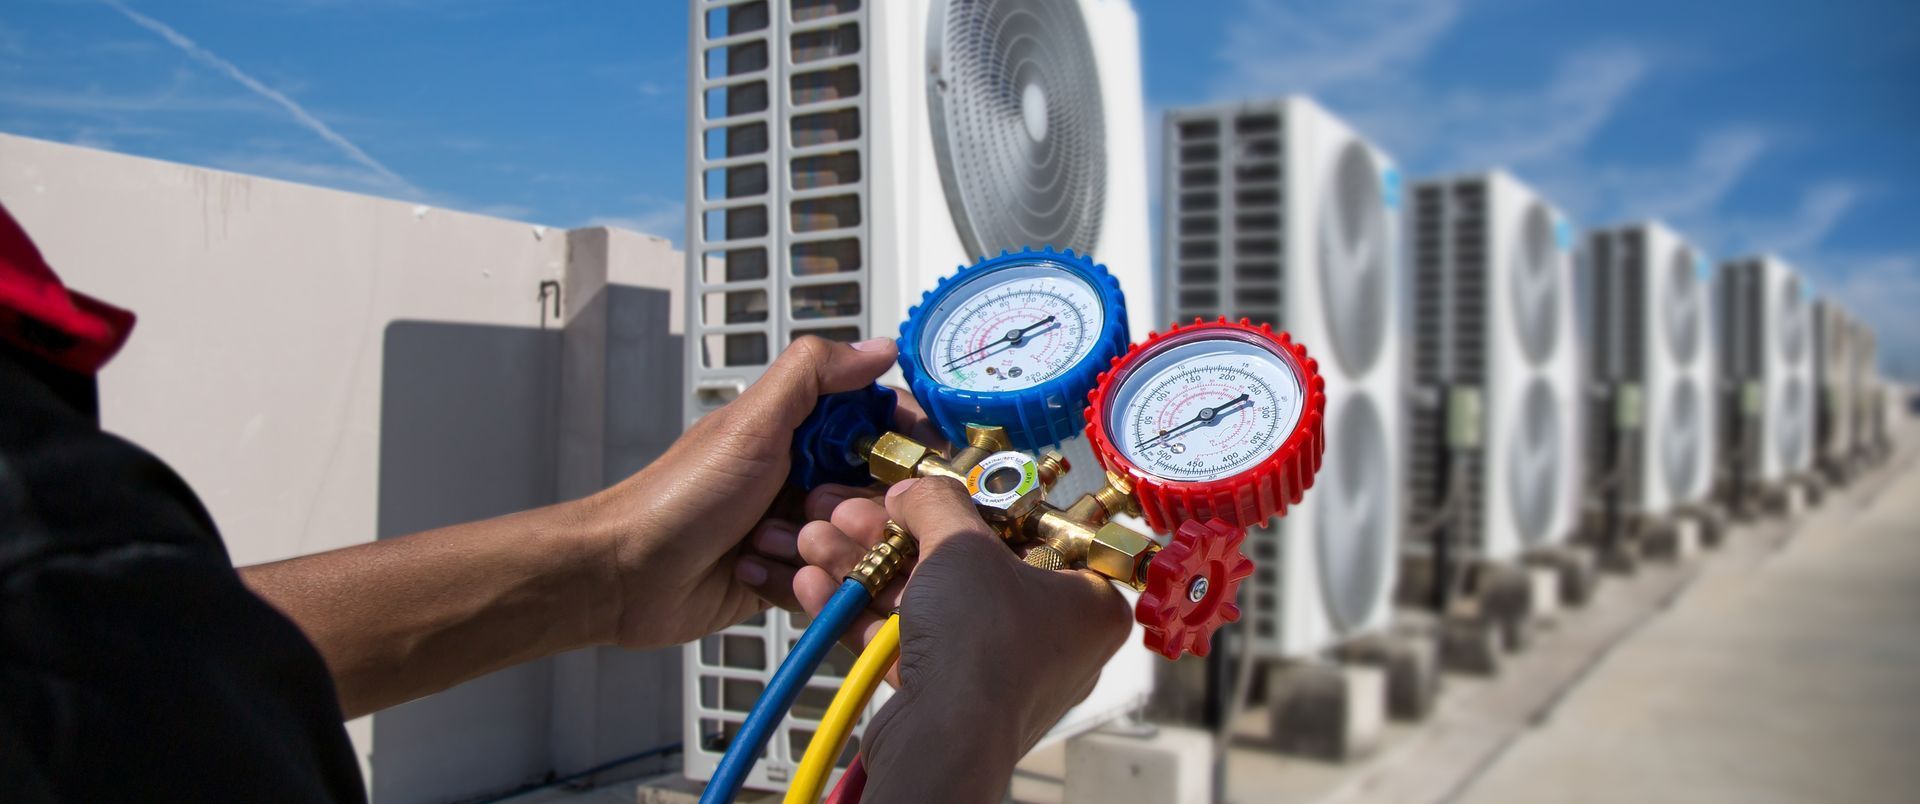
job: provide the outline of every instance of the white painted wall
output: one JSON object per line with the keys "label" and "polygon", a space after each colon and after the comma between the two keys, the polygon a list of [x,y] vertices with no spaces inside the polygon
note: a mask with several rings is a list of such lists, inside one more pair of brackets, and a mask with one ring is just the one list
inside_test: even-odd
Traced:
{"label": "white painted wall", "polygon": [[[646,376],[679,377],[683,259],[662,239],[615,230],[562,230],[0,134],[0,198],[70,286],[135,311],[140,320],[127,347],[100,375],[103,424],[161,456],[192,485],[210,510],[237,565],[283,559],[590,492],[651,461],[680,430],[679,384],[660,395],[644,394]],[[568,772],[678,735],[678,656],[594,649],[521,666],[348,725],[377,801],[443,800],[499,790],[553,770]],[[541,308],[540,285],[548,280],[563,282],[561,318]]]}

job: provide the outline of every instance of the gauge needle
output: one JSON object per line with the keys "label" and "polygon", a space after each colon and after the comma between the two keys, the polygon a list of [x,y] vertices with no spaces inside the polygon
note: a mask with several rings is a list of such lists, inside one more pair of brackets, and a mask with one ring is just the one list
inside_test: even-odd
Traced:
{"label": "gauge needle", "polygon": [[1011,344],[1019,342],[1025,335],[1033,330],[1054,322],[1057,316],[1050,315],[1032,324],[1010,330],[1002,337],[948,362],[944,368],[949,368],[973,356],[1002,343]]}
{"label": "gauge needle", "polygon": [[1221,414],[1236,406],[1249,400],[1251,395],[1243,392],[1240,396],[1214,407],[1204,408],[1195,414],[1193,418],[1161,433],[1155,437],[1139,444],[1137,448],[1144,449],[1156,442],[1166,439],[1181,432],[1186,428],[1199,423],[1207,423],[1213,421]]}

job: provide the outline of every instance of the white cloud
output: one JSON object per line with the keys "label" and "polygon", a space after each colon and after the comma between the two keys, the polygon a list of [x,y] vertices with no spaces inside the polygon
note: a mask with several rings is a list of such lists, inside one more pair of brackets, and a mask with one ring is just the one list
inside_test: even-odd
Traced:
{"label": "white cloud", "polygon": [[296,122],[336,148],[350,160],[389,184],[407,190],[410,195],[418,195],[420,191],[344,136],[340,134],[285,94],[268,86],[160,21],[139,13],[118,0],[101,0],[107,5],[117,10],[137,25],[155,33],[200,63],[225,75],[257,95],[279,106],[290,114]]}
{"label": "white cloud", "polygon": [[1448,169],[1473,169],[1493,165],[1517,168],[1579,157],[1598,130],[1612,118],[1633,89],[1647,73],[1649,60],[1640,52],[1626,47],[1606,46],[1577,51],[1566,56],[1557,67],[1553,78],[1535,91],[1500,95],[1462,92],[1449,97],[1430,131],[1453,131],[1462,134],[1447,155]]}
{"label": "white cloud", "polygon": [[38,91],[20,88],[0,88],[0,106],[8,106],[44,112],[56,112],[97,117],[125,113],[230,111],[237,112],[258,112],[269,108],[256,99],[241,97],[213,97],[187,93],[185,76],[176,73],[168,85],[148,92],[110,93],[92,87],[81,91]]}
{"label": "white cloud", "polygon": [[[1611,163],[1593,157],[1591,145],[1664,62],[1643,44],[1575,43],[1544,69],[1509,63],[1509,70],[1538,70],[1541,77],[1499,90],[1436,83],[1423,68],[1468,12],[1458,0],[1347,0],[1335,3],[1244,0],[1223,29],[1222,71],[1207,85],[1212,101],[1308,92],[1395,155],[1414,175],[1511,167],[1582,221],[1597,225],[1650,218],[1662,218],[1714,254],[1777,252],[1796,262],[1815,281],[1834,279],[1827,289],[1881,331],[1883,359],[1890,369],[1920,380],[1920,318],[1907,309],[1920,297],[1920,255],[1824,255],[1830,236],[1864,197],[1862,186],[1837,178],[1806,186],[1794,207],[1774,215],[1728,215],[1728,202],[1780,141],[1777,132],[1749,125],[1727,125],[1705,132],[1669,131],[1676,144],[1692,144],[1690,154]],[[1153,119],[1148,142],[1159,142],[1159,119]]]}
{"label": "white cloud", "polygon": [[1733,227],[1736,234],[1752,244],[1752,249],[1789,254],[1806,252],[1820,247],[1835,227],[1856,204],[1862,192],[1852,182],[1828,181],[1814,186],[1803,193],[1800,203],[1792,213],[1780,219],[1736,222]]}
{"label": "white cloud", "polygon": [[1624,165],[1591,165],[1576,159],[1527,171],[1530,178],[1577,219],[1592,227],[1633,220],[1660,219],[1689,234],[1714,228],[1712,215],[1771,146],[1773,137],[1754,127],[1727,127],[1701,136],[1687,160],[1668,163]]}
{"label": "white cloud", "polygon": [[1224,31],[1223,71],[1211,85],[1216,100],[1274,96],[1291,92],[1312,94],[1420,172],[1474,170],[1498,166],[1551,170],[1580,159],[1588,143],[1615,114],[1650,70],[1653,60],[1639,49],[1620,45],[1592,45],[1563,55],[1549,75],[1533,87],[1499,92],[1432,86],[1417,69],[1459,23],[1466,10],[1458,0],[1351,0],[1347,2],[1306,4],[1267,0],[1245,0]]}
{"label": "white cloud", "polygon": [[1229,70],[1215,86],[1215,95],[1226,98],[1269,95],[1290,92],[1316,93],[1331,89],[1398,78],[1425,57],[1439,39],[1452,28],[1462,9],[1459,0],[1347,0],[1335,3],[1316,2],[1292,3],[1275,0],[1243,0],[1238,11],[1228,15],[1227,43],[1222,54]]}

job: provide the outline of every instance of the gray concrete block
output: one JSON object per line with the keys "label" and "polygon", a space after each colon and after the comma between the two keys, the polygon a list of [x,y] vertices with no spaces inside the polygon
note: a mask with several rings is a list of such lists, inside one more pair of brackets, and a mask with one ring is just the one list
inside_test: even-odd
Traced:
{"label": "gray concrete block", "polygon": [[1064,799],[1067,804],[1153,804],[1202,804],[1210,800],[1215,739],[1205,731],[1161,726],[1145,736],[1130,733],[1092,732],[1068,740]]}
{"label": "gray concrete block", "polygon": [[1475,676],[1493,676],[1498,674],[1502,661],[1502,632],[1493,621],[1483,618],[1450,618],[1442,624],[1440,644],[1442,668],[1449,672]]}
{"label": "gray concrete block", "polygon": [[1558,603],[1560,608],[1576,608],[1584,606],[1592,599],[1599,581],[1598,564],[1596,552],[1581,546],[1567,544],[1539,550],[1529,556],[1529,564],[1552,568],[1558,575]]}
{"label": "gray concrete block", "polygon": [[1381,668],[1385,675],[1387,717],[1395,720],[1420,722],[1430,715],[1440,695],[1441,677],[1439,670],[1439,634],[1436,628],[1400,630],[1356,641],[1342,650],[1342,658],[1348,662]]}
{"label": "gray concrete block", "polygon": [[1560,574],[1554,567],[1533,566],[1528,568],[1529,596],[1529,615],[1535,622],[1550,621],[1558,617],[1561,603]]}
{"label": "gray concrete block", "polygon": [[1496,623],[1503,648],[1510,652],[1524,651],[1531,643],[1533,633],[1535,600],[1532,574],[1525,567],[1502,565],[1484,568],[1485,576],[1477,595],[1484,601],[1483,611]]}
{"label": "gray concrete block", "polygon": [[1699,520],[1689,518],[1675,520],[1659,530],[1656,537],[1649,539],[1646,552],[1649,558],[1675,563],[1688,561],[1697,556],[1702,548],[1701,527]]}
{"label": "gray concrete block", "polygon": [[1349,761],[1369,755],[1378,748],[1385,721],[1386,671],[1376,666],[1302,663],[1277,666],[1268,672],[1268,702],[1273,743],[1283,752],[1332,761]]}

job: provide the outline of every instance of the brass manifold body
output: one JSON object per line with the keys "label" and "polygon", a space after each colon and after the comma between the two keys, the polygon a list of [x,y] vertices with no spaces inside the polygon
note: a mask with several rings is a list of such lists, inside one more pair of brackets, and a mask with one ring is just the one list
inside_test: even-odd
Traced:
{"label": "brass manifold body", "polygon": [[[1045,494],[1070,467],[1064,456],[1049,452],[1037,459],[1013,450],[1004,428],[967,425],[967,445],[948,458],[906,436],[890,432],[856,446],[874,479],[888,485],[912,478],[944,477],[956,480],[969,491],[987,524],[1030,565],[1047,569],[1086,568],[1139,590],[1145,586],[1148,565],[1160,547],[1152,538],[1111,520],[1115,515],[1139,513],[1127,479],[1108,471],[1103,486],[1063,509],[1045,501]],[[1013,479],[993,488],[996,474]]]}

